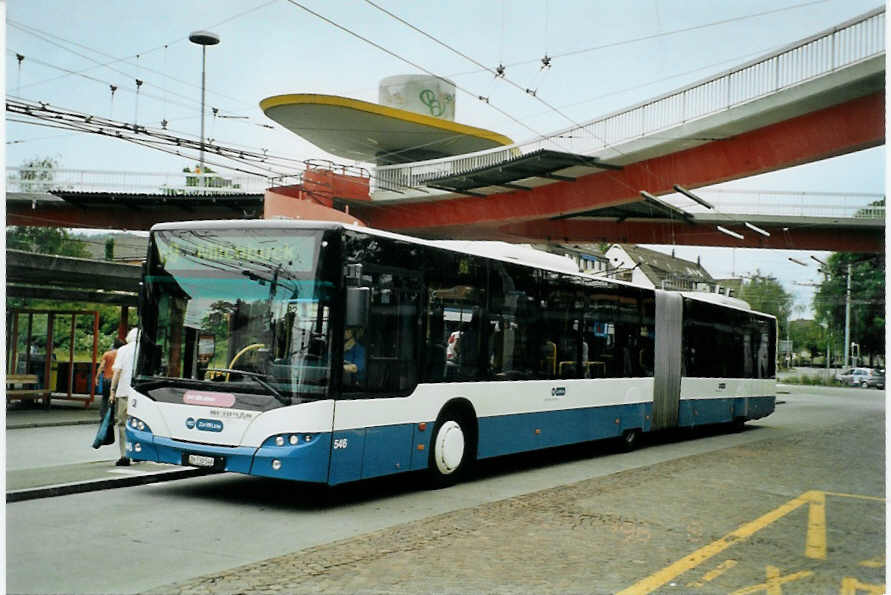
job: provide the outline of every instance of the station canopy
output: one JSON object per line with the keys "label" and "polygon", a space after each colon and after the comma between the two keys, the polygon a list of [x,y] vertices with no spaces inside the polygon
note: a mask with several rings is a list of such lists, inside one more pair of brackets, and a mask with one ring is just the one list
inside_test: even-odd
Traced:
{"label": "station canopy", "polygon": [[349,160],[372,162],[382,165],[413,162],[465,154],[513,144],[511,139],[498,133],[402,109],[339,96],[312,94],[290,94],[269,97],[260,102],[261,108],[269,118],[327,152]]}

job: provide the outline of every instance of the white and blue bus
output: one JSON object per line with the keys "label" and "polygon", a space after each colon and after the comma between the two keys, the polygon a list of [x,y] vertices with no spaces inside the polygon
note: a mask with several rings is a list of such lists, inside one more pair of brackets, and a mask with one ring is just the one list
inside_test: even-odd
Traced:
{"label": "white and blue bus", "polygon": [[771,414],[775,405],[776,319],[748,309],[742,301],[706,294],[667,292],[582,274],[557,262],[506,255],[468,243],[434,242],[332,222],[269,220],[259,221],[168,223],[152,228],[140,305],[141,331],[130,400],[127,435],[131,458],[332,485],[407,471],[426,470],[436,484],[455,482],[478,459],[613,437],[632,447],[643,432],[721,423],[738,425]]}

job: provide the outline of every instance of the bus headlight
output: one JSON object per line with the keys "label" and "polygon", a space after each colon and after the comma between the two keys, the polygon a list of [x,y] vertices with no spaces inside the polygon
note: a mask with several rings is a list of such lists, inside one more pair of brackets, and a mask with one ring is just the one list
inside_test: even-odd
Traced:
{"label": "bus headlight", "polygon": [[299,441],[299,437],[298,439],[297,435],[292,434],[289,438],[289,443],[292,445],[297,445]]}
{"label": "bus headlight", "polygon": [[275,442],[276,446],[284,446],[285,442],[285,440],[283,436],[276,436],[275,438]]}
{"label": "bus headlight", "polygon": [[137,418],[133,417],[129,417],[128,421],[128,425],[134,430],[142,431],[151,433],[150,427],[141,420]]}
{"label": "bus headlight", "polygon": [[273,469],[277,471],[281,469],[282,464],[280,460],[276,459],[274,459],[271,464]]}

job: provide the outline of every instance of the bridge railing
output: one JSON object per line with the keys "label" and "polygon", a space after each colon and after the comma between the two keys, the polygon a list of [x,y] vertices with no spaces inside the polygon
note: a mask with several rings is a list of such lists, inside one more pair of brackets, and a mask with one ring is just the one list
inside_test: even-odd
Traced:
{"label": "bridge railing", "polygon": [[885,218],[884,195],[865,193],[793,192],[774,191],[718,189],[704,190],[700,189],[695,192],[714,206],[716,210],[710,210],[681,195],[670,195],[662,198],[679,208],[696,215],[711,213],[730,215],[764,215],[798,217],[818,217],[848,219],[881,220]]}
{"label": "bridge railing", "polygon": [[6,167],[6,193],[45,193],[64,190],[82,192],[106,192],[140,194],[192,195],[261,194],[270,186],[269,179],[253,176],[225,176],[215,173],[180,172],[176,173],[62,169],[58,168]]}
{"label": "bridge railing", "polygon": [[881,7],[838,26],[699,82],[575,127],[571,127],[528,142],[467,155],[420,162],[408,165],[381,166],[376,169],[374,178],[378,190],[403,190],[407,187],[418,187],[435,178],[460,174],[507,161],[516,156],[546,149],[590,155],[624,142],[678,126],[754,100],[882,54],[885,50],[885,8]]}

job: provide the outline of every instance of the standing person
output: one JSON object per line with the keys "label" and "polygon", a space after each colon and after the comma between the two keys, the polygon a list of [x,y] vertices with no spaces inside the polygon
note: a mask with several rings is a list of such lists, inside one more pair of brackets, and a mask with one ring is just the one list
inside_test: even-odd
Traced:
{"label": "standing person", "polygon": [[131,384],[138,329],[132,327],[126,337],[126,344],[118,349],[113,366],[114,373],[110,391],[110,402],[115,408],[115,419],[118,430],[119,445],[122,457],[114,464],[118,466],[130,466],[130,460],[127,456],[125,430],[127,418],[127,404],[131,389]]}
{"label": "standing person", "polygon": [[101,386],[100,390],[102,398],[100,410],[100,420],[103,419],[109,404],[109,399],[111,384],[114,375],[113,364],[115,360],[117,350],[125,344],[120,338],[115,337],[112,348],[103,353],[96,375],[95,382],[97,386]]}

